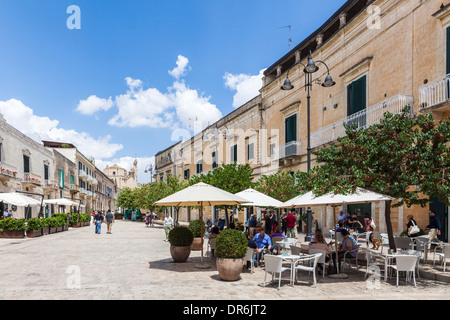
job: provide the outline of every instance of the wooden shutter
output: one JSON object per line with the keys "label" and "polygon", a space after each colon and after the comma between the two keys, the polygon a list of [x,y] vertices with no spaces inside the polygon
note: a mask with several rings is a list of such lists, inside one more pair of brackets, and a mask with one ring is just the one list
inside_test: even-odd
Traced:
{"label": "wooden shutter", "polygon": [[364,76],[348,85],[347,90],[347,110],[348,116],[360,111],[366,109],[366,76]]}
{"label": "wooden shutter", "polygon": [[450,72],[450,27],[447,28],[447,32],[446,39],[447,39],[446,46],[446,73],[449,74]]}
{"label": "wooden shutter", "polygon": [[296,114],[294,115],[289,117],[285,119],[285,143],[288,143],[292,141],[296,141],[297,139],[297,116]]}
{"label": "wooden shutter", "polygon": [[24,166],[24,171],[25,173],[29,173],[30,171],[30,160],[29,162],[30,158],[28,156],[24,155],[23,154]]}

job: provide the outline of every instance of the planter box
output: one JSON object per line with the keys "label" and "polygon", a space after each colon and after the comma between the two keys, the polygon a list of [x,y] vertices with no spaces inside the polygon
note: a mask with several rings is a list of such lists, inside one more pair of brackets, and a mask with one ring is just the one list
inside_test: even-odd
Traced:
{"label": "planter box", "polygon": [[49,227],[49,234],[52,234],[57,232],[57,228],[55,227]]}
{"label": "planter box", "polygon": [[25,238],[25,232],[23,231],[16,231],[6,230],[0,233],[0,235],[1,238],[16,238],[14,239],[21,238]]}
{"label": "planter box", "polygon": [[27,230],[27,237],[29,238],[33,238],[38,237],[43,235],[43,230],[41,229],[37,230]]}
{"label": "planter box", "polygon": [[49,233],[49,227],[43,227],[42,230],[42,234],[44,235],[48,235]]}
{"label": "planter box", "polygon": [[67,225],[65,225],[61,228],[63,228],[63,231],[68,231],[69,226]]}
{"label": "planter box", "polygon": [[62,226],[58,226],[60,227],[57,227],[57,232],[62,232],[63,231],[63,227]]}

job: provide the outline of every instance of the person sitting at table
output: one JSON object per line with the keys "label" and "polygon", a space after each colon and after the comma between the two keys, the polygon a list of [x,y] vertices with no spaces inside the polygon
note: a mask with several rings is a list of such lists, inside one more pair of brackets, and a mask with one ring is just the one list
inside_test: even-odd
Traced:
{"label": "person sitting at table", "polygon": [[[219,236],[220,232],[220,228],[218,226],[214,226],[211,231],[211,234],[210,234],[208,239],[211,240],[211,239],[215,239]],[[213,257],[214,255],[214,249],[211,249],[211,253]]]}
{"label": "person sitting at table", "polygon": [[321,239],[320,242],[326,244],[326,241],[323,236],[321,229],[316,229],[315,233],[311,237],[309,246],[311,246],[311,244],[316,243],[318,241],[319,241],[317,237],[318,235],[322,236],[319,238]]}
{"label": "person sitting at table", "polygon": [[282,233],[282,228],[281,226],[277,226],[277,227],[274,233],[273,232],[271,236],[272,238],[275,237],[279,237],[286,238],[283,232]]}
{"label": "person sitting at table", "polygon": [[[258,247],[255,240],[253,240],[250,233],[249,232],[245,232],[247,233],[243,233],[246,235],[248,242],[248,248],[252,249],[255,253],[254,260],[254,264],[257,265],[257,257],[256,259],[258,252]],[[249,269],[251,268],[250,261],[247,261],[247,269]]]}
{"label": "person sitting at table", "polygon": [[[356,258],[357,253],[356,250],[357,247],[355,242],[349,235],[348,231],[344,228],[341,232],[342,238],[343,236],[342,242],[338,247],[338,263],[339,271],[341,268],[341,262],[345,255],[348,258]],[[336,252],[332,252],[332,258],[335,269],[336,267]]]}
{"label": "person sitting at table", "polygon": [[[331,248],[327,245],[325,240],[321,234],[317,234],[316,237],[316,242],[310,244],[309,250],[310,249],[317,249],[326,251],[325,263],[326,262],[328,262],[330,258],[330,256],[332,252]],[[320,264],[318,265],[319,269],[322,269],[324,267]]]}
{"label": "person sitting at table", "polygon": [[266,234],[264,229],[261,229],[259,233],[255,235],[256,236],[252,239],[256,242],[258,248],[257,257],[257,264],[259,263],[263,252],[265,249],[270,251],[270,253],[272,253],[274,249],[274,247],[271,242],[270,236]]}

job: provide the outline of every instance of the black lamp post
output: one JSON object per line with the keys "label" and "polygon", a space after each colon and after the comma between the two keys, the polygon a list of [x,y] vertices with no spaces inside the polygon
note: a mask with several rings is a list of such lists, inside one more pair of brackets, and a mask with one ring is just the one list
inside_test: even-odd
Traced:
{"label": "black lamp post", "polygon": [[[300,64],[304,67],[305,81],[305,89],[307,92],[307,171],[309,172],[311,168],[311,155],[310,134],[310,93],[312,86],[312,74],[320,70],[315,61],[312,59],[310,51],[308,58],[308,61],[306,67],[303,63],[299,62],[296,63],[288,69],[286,79],[281,89],[284,90],[292,90],[294,87],[289,79],[288,75],[290,70],[296,65]],[[312,214],[310,206],[307,210],[307,234],[304,241],[310,241],[311,237]],[[319,60],[317,63],[322,63],[327,69],[327,75],[322,85],[324,87],[331,87],[335,85],[335,83],[332,78],[330,74],[328,66],[324,62]]]}
{"label": "black lamp post", "polygon": [[153,177],[153,165],[151,164],[147,166],[144,172],[146,173],[150,173],[150,183],[152,183]]}

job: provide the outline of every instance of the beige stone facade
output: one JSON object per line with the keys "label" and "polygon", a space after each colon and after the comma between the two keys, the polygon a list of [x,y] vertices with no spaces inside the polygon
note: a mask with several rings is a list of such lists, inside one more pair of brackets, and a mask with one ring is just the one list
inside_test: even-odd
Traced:
{"label": "beige stone facade", "polygon": [[[344,134],[343,122],[353,122],[362,127],[377,123],[385,111],[398,114],[406,104],[412,107],[412,114],[431,112],[437,121],[450,116],[450,75],[449,50],[450,4],[444,5],[439,0],[410,0],[406,1],[390,0],[349,0],[322,26],[266,70],[259,96],[188,140],[174,145],[164,151],[164,157],[155,160],[161,177],[169,171],[180,176],[197,174],[197,167],[204,173],[211,169],[212,152],[217,150],[219,159],[226,163],[234,159],[239,163],[250,162],[255,169],[255,180],[261,175],[275,172],[279,169],[290,171],[307,171],[307,93],[305,89],[305,75],[301,63],[306,64],[310,51],[314,60],[325,62],[331,75],[336,83],[333,87],[327,88],[320,86],[329,72],[324,64],[318,62],[319,71],[313,74],[310,115],[310,144],[312,149],[322,148]],[[402,206],[392,210],[394,233],[398,234],[406,229],[407,215],[413,214],[422,229],[428,224],[428,208]],[[374,204],[361,208],[351,207],[342,209],[368,211],[376,219],[378,232],[385,232],[384,204]],[[318,220],[320,227],[327,231],[332,225],[333,218],[331,208],[316,208],[314,218]],[[294,89],[289,91],[281,90],[288,73]],[[253,159],[249,161],[247,145],[254,143]],[[448,234],[448,207],[442,213]],[[231,149],[237,144],[237,156]],[[316,165],[312,156],[312,166]]]}
{"label": "beige stone facade", "polygon": [[129,172],[125,169],[116,164],[111,166],[107,166],[103,171],[106,176],[114,182],[119,190],[123,188],[127,187],[132,189],[138,187],[137,176],[137,160],[135,160],[132,167]]}

